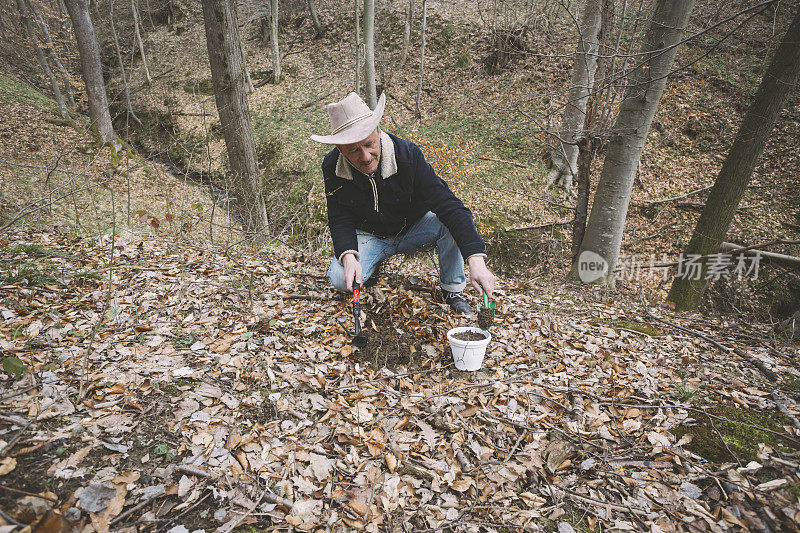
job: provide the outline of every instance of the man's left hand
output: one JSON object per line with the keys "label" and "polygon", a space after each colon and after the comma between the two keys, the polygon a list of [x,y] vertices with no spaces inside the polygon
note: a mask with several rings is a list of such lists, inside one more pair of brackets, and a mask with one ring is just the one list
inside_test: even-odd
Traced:
{"label": "man's left hand", "polygon": [[483,256],[473,256],[468,259],[470,274],[470,279],[472,286],[480,293],[484,289],[491,299],[495,286],[495,277],[486,266]]}

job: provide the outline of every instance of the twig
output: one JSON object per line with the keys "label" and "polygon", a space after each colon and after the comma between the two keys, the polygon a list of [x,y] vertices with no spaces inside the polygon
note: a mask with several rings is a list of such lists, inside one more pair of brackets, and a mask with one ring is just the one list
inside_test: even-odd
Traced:
{"label": "twig", "polygon": [[487,157],[480,157],[477,159],[483,160],[503,163],[515,166],[521,168],[528,168],[528,166],[512,161],[505,160],[497,158]]}
{"label": "twig", "polygon": [[40,385],[33,385],[25,389],[8,395],[1,398],[0,397],[0,401],[5,401],[12,398],[19,396],[28,392],[33,389],[37,388]]}
{"label": "twig", "polygon": [[167,520],[164,525],[159,528],[156,533],[160,533],[167,529],[167,526],[179,519],[193,510],[197,507],[210,496],[213,494],[210,491],[208,493],[192,505],[176,516],[172,518]]}
{"label": "twig", "polygon": [[545,224],[530,226],[524,226],[505,228],[504,229],[505,232],[520,231],[524,231],[538,229],[543,229],[551,227],[564,226],[573,224],[575,220],[571,220],[566,222],[553,222]]}
{"label": "twig", "polygon": [[286,300],[303,300],[314,301],[329,300],[333,300],[336,298],[322,296],[312,295],[292,294],[287,295],[278,295],[279,298]]}
{"label": "twig", "polygon": [[165,495],[166,494],[162,492],[162,493],[151,497],[144,500],[138,504],[127,511],[119,515],[112,520],[109,525],[114,525],[120,522],[132,514],[142,509],[147,505],[151,503],[155,500]]}
{"label": "twig", "polygon": [[38,415],[29,420],[25,426],[14,436],[0,452],[0,458],[6,455],[21,437],[24,432],[31,426],[38,417]]}
{"label": "twig", "polygon": [[[758,251],[758,254],[763,258],[772,260],[779,263],[783,263],[792,266],[800,265],[800,257],[765,251]],[[727,252],[741,252],[745,251],[745,248],[739,245],[727,242],[723,242],[721,245],[721,249]],[[786,241],[786,243],[790,243],[793,241]]]}
{"label": "twig", "polygon": [[786,400],[783,396],[777,389],[771,388],[770,393],[775,403],[779,410],[791,420],[796,428],[800,430],[800,422],[789,410],[786,404]]}
{"label": "twig", "polygon": [[17,526],[25,526],[27,525],[23,523],[16,520],[8,515],[1,509],[0,510],[0,517],[1,517],[10,524]]}
{"label": "twig", "polygon": [[502,465],[505,465],[514,455],[522,439],[525,437],[526,433],[523,431],[519,436],[514,445],[510,451],[506,456],[503,461]]}
{"label": "twig", "polygon": [[178,472],[205,478],[211,478],[212,474],[205,470],[195,466],[191,465],[181,464],[174,469]]}
{"label": "twig", "polygon": [[732,351],[748,361],[760,371],[769,381],[774,382],[779,381],[779,376],[774,372],[762,361],[754,356],[751,355],[740,348],[734,348]]}
{"label": "twig", "polygon": [[713,430],[716,434],[719,439],[723,444],[727,451],[735,460],[740,467],[743,466],[739,458],[730,448],[722,434],[718,429],[711,418],[707,416],[710,424]]}
{"label": "twig", "polygon": [[47,496],[41,495],[10,487],[4,484],[0,484],[0,486],[5,490],[20,494],[52,502],[57,504],[59,501],[58,499]]}
{"label": "twig", "polygon": [[14,415],[9,416],[5,415],[0,415],[0,420],[14,424],[23,424],[27,423],[27,419],[20,416]]}
{"label": "twig", "polygon": [[432,481],[434,477],[431,473],[426,470],[410,464],[406,462],[398,470],[399,473],[411,476],[419,479],[423,479],[428,481]]}
{"label": "twig", "polygon": [[658,200],[647,201],[647,205],[651,206],[669,202],[685,198],[704,191],[711,189],[713,186],[713,184],[708,186],[693,190],[689,192],[679,196]]}
{"label": "twig", "polygon": [[734,351],[734,349],[730,348],[711,338],[699,332],[681,326],[660,318],[652,314],[642,300],[643,307],[645,314],[645,316],[679,330],[696,336],[710,343],[727,353]]}
{"label": "twig", "polygon": [[229,526],[220,529],[221,531],[228,532],[232,531],[248,516],[258,507],[264,498],[267,493],[267,489],[264,489],[258,499],[250,509],[249,509],[243,514],[234,522]]}
{"label": "twig", "polygon": [[622,247],[627,247],[637,243],[651,239],[659,235],[664,230],[675,225],[671,222],[664,225],[655,232],[649,235],[622,244]]}
{"label": "twig", "polygon": [[551,489],[557,492],[560,491],[569,496],[570,499],[573,499],[594,505],[606,507],[619,512],[626,512],[641,516],[647,516],[648,512],[635,509],[621,505],[594,499],[584,496],[563,488],[555,487]]}

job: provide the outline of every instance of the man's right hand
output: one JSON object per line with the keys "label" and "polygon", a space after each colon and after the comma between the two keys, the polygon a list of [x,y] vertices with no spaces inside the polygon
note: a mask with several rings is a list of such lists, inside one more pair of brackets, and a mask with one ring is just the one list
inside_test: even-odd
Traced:
{"label": "man's right hand", "polygon": [[342,259],[344,270],[344,279],[348,291],[353,291],[353,283],[354,279],[358,283],[363,285],[362,267],[354,254],[348,252]]}

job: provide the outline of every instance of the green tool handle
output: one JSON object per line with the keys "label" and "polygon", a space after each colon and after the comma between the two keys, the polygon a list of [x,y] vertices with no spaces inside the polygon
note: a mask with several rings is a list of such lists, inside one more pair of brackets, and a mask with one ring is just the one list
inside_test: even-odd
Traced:
{"label": "green tool handle", "polygon": [[484,307],[489,308],[489,298],[487,293],[484,288],[482,291],[483,301]]}

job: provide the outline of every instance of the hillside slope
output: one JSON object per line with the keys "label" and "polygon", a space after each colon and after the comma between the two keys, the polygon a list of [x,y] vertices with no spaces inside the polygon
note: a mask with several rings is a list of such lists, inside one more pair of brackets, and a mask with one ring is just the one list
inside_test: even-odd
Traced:
{"label": "hillside slope", "polygon": [[[560,206],[573,203],[559,191],[547,191],[544,185],[546,140],[541,127],[557,125],[570,73],[573,29],[565,13],[549,12],[546,26],[537,18],[517,56],[495,74],[487,73],[494,27],[489,14],[475,11],[476,4],[467,2],[457,11],[448,4],[431,3],[420,121],[413,112],[418,79],[419,26],[413,28],[409,60],[404,69],[398,67],[402,44],[403,5],[384,5],[378,12],[379,71],[389,101],[383,126],[420,144],[437,170],[474,211],[478,226],[490,239],[498,270],[511,272],[544,263],[542,271],[564,274],[570,212]],[[689,239],[705,193],[664,201],[712,184],[786,19],[784,8],[751,18],[740,28],[729,22],[692,40],[680,51],[677,72],[672,76],[642,158],[626,226],[624,253],[645,257],[678,254]],[[291,5],[281,19],[282,81],[273,84],[268,44],[260,40],[258,23],[250,22],[242,26],[247,61],[258,88],[249,96],[260,159],[276,224],[317,250],[328,246],[318,164],[327,149],[308,140],[309,134],[328,130],[324,105],[353,89],[352,20],[341,15],[353,7],[348,2],[320,2],[320,14],[326,29],[317,37],[302,7]],[[223,144],[217,128],[201,16],[191,2],[180,4],[185,17],[173,26],[159,25],[147,34],[154,71],[164,73],[151,88],[135,92],[136,105],[170,116],[177,129],[176,142],[189,148],[187,157],[196,168],[221,168]],[[795,94],[783,112],[728,237],[746,244],[777,239],[793,240],[800,236],[800,190],[795,181],[800,169],[800,101]],[[695,33],[734,14],[738,7],[699,2],[690,27]],[[138,88],[144,75],[140,63],[135,63],[131,81]],[[775,250],[797,255],[800,246]],[[602,159],[596,160],[594,177],[599,176]],[[556,224],[532,231],[516,229]],[[241,18],[254,20],[246,9]]]}
{"label": "hillside slope", "polygon": [[110,146],[99,150],[85,117],[79,115],[73,122],[60,119],[55,102],[29,86],[0,75],[0,161],[0,225],[5,231],[32,230],[91,235],[100,235],[115,227],[115,231],[146,235],[171,235],[199,242],[212,237],[219,242],[240,238],[238,229],[223,208],[216,208],[206,188],[171,174],[165,167],[144,158],[134,151],[126,150],[117,155]]}

